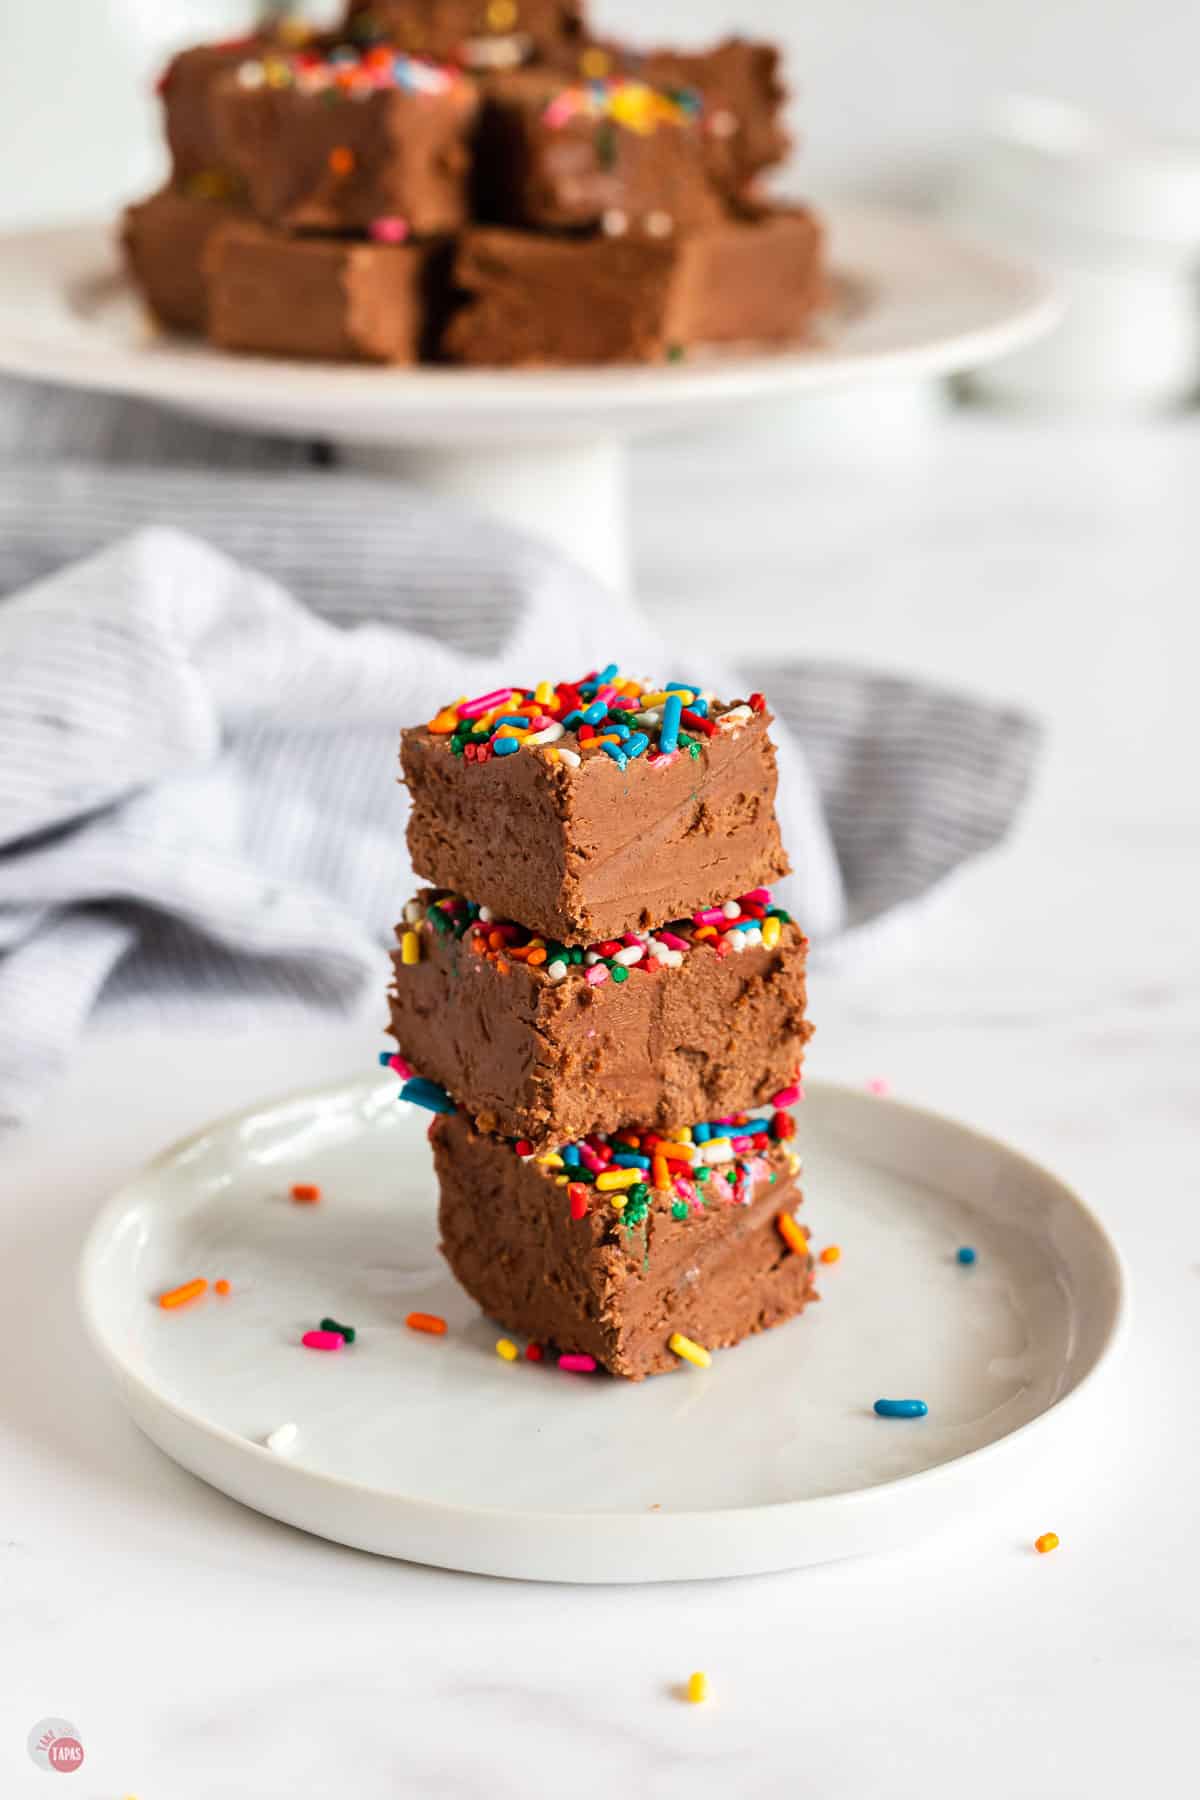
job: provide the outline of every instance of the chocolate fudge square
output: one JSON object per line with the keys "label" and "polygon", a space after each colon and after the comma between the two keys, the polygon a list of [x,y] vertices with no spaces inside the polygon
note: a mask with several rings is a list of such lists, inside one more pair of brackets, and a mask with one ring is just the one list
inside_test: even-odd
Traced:
{"label": "chocolate fudge square", "polygon": [[388,245],[348,239],[289,236],[251,222],[227,226],[211,238],[206,258],[209,336],[221,348],[262,354],[403,364],[417,363],[445,308],[450,257],[448,244],[435,242]]}
{"label": "chocolate fudge square", "polygon": [[803,208],[767,210],[755,217],[726,221],[668,240],[556,237],[495,227],[469,230],[460,239],[453,279],[459,299],[442,346],[451,359],[478,366],[520,367],[659,362],[708,343],[804,343],[826,295],[822,269],[822,234],[817,219]]}
{"label": "chocolate fudge square", "polygon": [[538,1152],[552,1149],[591,1130],[611,1131],[634,1116],[659,1130],[793,1100],[810,1028],[806,1018],[806,937],[765,888],[734,902],[712,906],[657,933],[639,933],[573,950],[512,923],[480,918],[480,908],[460,896],[425,890],[406,908],[390,998],[391,1030],[401,1055],[419,1074],[442,1085],[482,1130],[526,1141]]}
{"label": "chocolate fudge square", "polygon": [[465,895],[498,915],[567,945],[590,944],[678,919],[710,904],[714,895],[743,895],[788,873],[774,811],[777,770],[763,697],[732,705],[685,686],[658,690],[622,678],[612,666],[572,682],[544,683],[450,704],[430,722],[402,733],[401,758],[411,803],[407,842],[415,872],[431,885]]}
{"label": "chocolate fudge square", "polygon": [[[460,1284],[499,1326],[557,1352],[587,1355],[615,1375],[635,1380],[682,1366],[670,1343],[677,1333],[708,1351],[731,1345],[797,1315],[814,1298],[813,1261],[793,1217],[801,1201],[799,1160],[788,1144],[751,1124],[720,1128],[735,1135],[693,1143],[667,1142],[638,1130],[564,1147],[580,1160],[522,1158],[506,1141],[477,1133],[462,1114],[436,1116],[429,1130],[440,1187],[441,1249]],[[691,1153],[690,1161],[666,1160],[662,1149]],[[629,1184],[610,1188],[605,1176],[612,1176]],[[790,1223],[788,1242],[780,1228],[781,1216]]]}
{"label": "chocolate fudge square", "polygon": [[128,267],[151,312],[167,328],[199,334],[208,320],[206,257],[214,235],[238,215],[237,211],[216,201],[198,199],[170,187],[127,209],[122,223],[122,243]]}
{"label": "chocolate fudge square", "polygon": [[669,93],[632,78],[566,83],[552,70],[530,68],[491,77],[486,82],[476,170],[477,217],[484,221],[549,230],[603,228],[608,236],[639,235],[662,238],[719,220],[725,208],[709,177],[698,95]]}
{"label": "chocolate fudge square", "polygon": [[702,97],[706,162],[711,180],[731,201],[738,202],[747,196],[759,174],[786,158],[792,143],[781,118],[787,92],[780,75],[780,52],[773,44],[732,37],[706,52],[689,53],[657,48],[631,60],[631,70],[658,87],[696,92]]}
{"label": "chocolate fudge square", "polygon": [[457,70],[411,59],[391,51],[338,51],[326,54],[271,55],[245,61],[216,84],[214,103],[223,158],[244,182],[251,206],[263,222],[290,230],[390,232],[394,235],[435,235],[455,230],[466,218],[470,146],[478,103],[475,87]]}
{"label": "chocolate fudge square", "polygon": [[536,54],[562,56],[584,41],[581,0],[352,0],[347,19],[347,34],[364,42],[383,40],[404,50],[477,68],[509,66]]}
{"label": "chocolate fudge square", "polygon": [[179,186],[194,179],[210,177],[223,168],[223,153],[213,103],[214,88],[221,77],[271,48],[266,38],[249,36],[221,43],[191,47],[174,56],[161,77],[158,90],[164,109],[166,134],[172,159],[173,181]]}

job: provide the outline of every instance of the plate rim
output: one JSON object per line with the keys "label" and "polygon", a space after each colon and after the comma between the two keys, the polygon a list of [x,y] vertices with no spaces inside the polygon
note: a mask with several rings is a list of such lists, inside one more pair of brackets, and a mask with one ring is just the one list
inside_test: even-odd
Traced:
{"label": "plate rim", "polygon": [[[928,1129],[945,1130],[1019,1162],[1042,1181],[1049,1180],[1083,1217],[1107,1257],[1113,1281],[1112,1319],[1091,1364],[1069,1390],[1029,1419],[984,1444],[920,1470],[871,1485],[825,1494],[732,1507],[675,1509],[641,1513],[611,1509],[538,1510],[521,1507],[485,1507],[419,1497],[283,1459],[258,1442],[209,1419],[162,1392],[115,1349],[94,1311],[90,1286],[97,1274],[102,1247],[139,1186],[199,1144],[259,1115],[296,1106],[387,1091],[387,1082],[377,1077],[361,1076],[307,1085],[223,1114],[163,1148],[131,1175],[104,1202],[88,1230],[76,1263],[75,1298],[90,1343],[114,1378],[121,1401],[137,1425],[126,1389],[136,1388],[141,1400],[232,1452],[252,1452],[259,1465],[287,1471],[304,1482],[440,1520],[503,1521],[508,1525],[603,1528],[619,1524],[626,1537],[631,1528],[652,1532],[662,1522],[702,1521],[706,1527],[736,1526],[751,1518],[773,1520],[792,1514],[799,1525],[825,1511],[859,1511],[947,1480],[1041,1433],[1039,1429],[1091,1397],[1097,1385],[1117,1365],[1128,1344],[1133,1321],[1129,1268],[1116,1240],[1090,1204],[1051,1167],[1016,1146],[965,1121],[899,1097],[870,1095],[849,1083],[816,1078],[804,1084],[811,1095],[825,1093],[904,1113]],[[179,1464],[197,1479],[208,1480],[184,1462]]]}

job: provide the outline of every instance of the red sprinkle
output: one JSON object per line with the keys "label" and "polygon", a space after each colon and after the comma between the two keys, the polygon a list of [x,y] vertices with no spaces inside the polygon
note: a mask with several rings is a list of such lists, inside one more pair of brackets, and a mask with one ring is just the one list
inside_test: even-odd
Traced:
{"label": "red sprinkle", "polygon": [[310,1204],[318,1202],[321,1198],[321,1188],[315,1184],[298,1183],[293,1185],[291,1189],[291,1198],[298,1203]]}
{"label": "red sprinkle", "polygon": [[532,1362],[540,1362],[544,1357],[544,1351],[542,1346],[536,1342],[531,1342],[526,1346],[525,1355],[526,1359]]}
{"label": "red sprinkle", "polygon": [[766,704],[764,695],[758,691],[749,696],[748,704],[755,713],[763,713],[766,709]]}
{"label": "red sprinkle", "polygon": [[568,1194],[571,1218],[577,1222],[587,1216],[589,1208],[589,1197],[587,1185],[580,1183],[571,1183],[568,1187]]}
{"label": "red sprinkle", "polygon": [[782,1111],[778,1111],[773,1114],[772,1121],[772,1133],[776,1139],[788,1139],[795,1135],[795,1122],[791,1115]]}
{"label": "red sprinkle", "polygon": [[530,1156],[533,1151],[533,1146],[529,1140],[523,1138],[516,1141],[515,1149],[518,1156],[525,1157]]}
{"label": "red sprinkle", "polygon": [[717,733],[717,725],[713,720],[686,709],[681,712],[681,722],[690,729],[700,731],[709,738],[715,737]]}

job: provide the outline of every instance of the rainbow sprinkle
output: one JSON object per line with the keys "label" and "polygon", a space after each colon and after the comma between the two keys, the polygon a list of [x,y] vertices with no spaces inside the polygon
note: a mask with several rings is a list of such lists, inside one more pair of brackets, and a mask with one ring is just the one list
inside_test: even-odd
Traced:
{"label": "rainbow sprinkle", "polygon": [[751,694],[748,700],[724,705],[697,684],[677,681],[660,684],[621,677],[615,663],[572,682],[540,682],[532,688],[502,688],[469,700],[466,696],[439,709],[426,728],[431,734],[448,738],[450,753],[476,765],[525,750],[540,750],[546,759],[575,768],[597,751],[620,770],[643,758],[650,769],[669,767],[682,753],[699,759],[704,741],[738,733],[767,708],[762,693]]}
{"label": "rainbow sprinkle", "polygon": [[241,63],[236,73],[239,84],[248,91],[266,88],[297,91],[302,94],[359,99],[387,91],[438,97],[459,89],[465,94],[469,91],[467,82],[458,69],[381,45],[365,49],[345,44],[325,53],[303,49],[283,53],[272,51]]}
{"label": "rainbow sprinkle", "polygon": [[[512,963],[522,964],[553,985],[579,975],[592,986],[626,982],[634,972],[650,975],[682,966],[686,956],[707,946],[720,959],[759,946],[774,949],[792,915],[773,903],[771,890],[761,886],[723,904],[699,910],[688,918],[645,932],[631,932],[586,946],[570,946],[543,937],[514,922],[496,919],[490,910],[453,893],[439,890],[407,904],[396,976],[420,961],[421,932],[462,942],[504,974]],[[802,1096],[797,1082],[777,1094],[772,1105],[786,1106]]]}
{"label": "rainbow sprinkle", "polygon": [[643,136],[651,135],[661,126],[691,126],[699,120],[703,109],[702,97],[697,91],[684,88],[668,90],[655,88],[635,77],[593,78],[565,88],[553,98],[543,111],[542,120],[549,129],[560,129],[580,119],[590,122],[608,121]]}

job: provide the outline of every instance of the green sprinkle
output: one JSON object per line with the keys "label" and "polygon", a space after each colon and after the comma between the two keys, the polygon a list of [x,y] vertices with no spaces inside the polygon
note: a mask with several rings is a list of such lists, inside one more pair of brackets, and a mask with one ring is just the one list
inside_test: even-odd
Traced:
{"label": "green sprinkle", "polygon": [[689,753],[693,760],[699,759],[700,753],[700,747],[696,742],[692,742],[688,747]]}
{"label": "green sprinkle", "polygon": [[666,360],[671,363],[678,363],[685,360],[686,352],[684,345],[675,343],[668,346],[666,352]]}
{"label": "green sprinkle", "polygon": [[681,1199],[672,1203],[672,1217],[678,1221],[683,1221],[689,1216],[689,1208],[687,1203]]}
{"label": "green sprinkle", "polygon": [[651,1197],[651,1191],[647,1183],[641,1182],[636,1182],[627,1190],[628,1198],[627,1204],[640,1205],[644,1203],[648,1204]]}
{"label": "green sprinkle", "polygon": [[701,1165],[692,1169],[692,1177],[695,1182],[702,1184],[708,1180],[711,1172],[710,1168],[706,1165]]}
{"label": "green sprinkle", "polygon": [[356,1339],[356,1329],[342,1324],[332,1318],[327,1317],[320,1320],[320,1330],[340,1334],[347,1344],[353,1344]]}
{"label": "green sprinkle", "polygon": [[649,1199],[636,1202],[630,1201],[623,1210],[622,1219],[627,1229],[631,1231],[642,1224],[646,1218],[649,1208]]}
{"label": "green sprinkle", "polygon": [[624,965],[610,961],[608,965],[609,966],[611,978],[614,982],[621,983],[629,979],[629,970]]}

